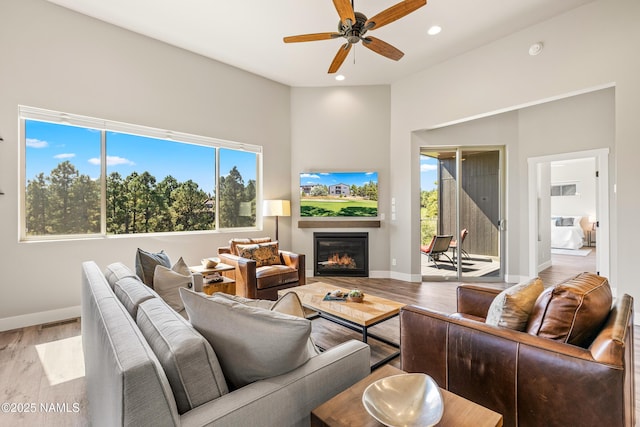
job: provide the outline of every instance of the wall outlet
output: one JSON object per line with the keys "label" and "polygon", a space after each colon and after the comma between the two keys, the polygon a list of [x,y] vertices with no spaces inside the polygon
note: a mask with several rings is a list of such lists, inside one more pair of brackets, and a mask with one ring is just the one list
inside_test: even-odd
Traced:
{"label": "wall outlet", "polygon": [[397,264],[397,262],[395,258],[394,257],[391,261],[392,266],[396,266]]}
{"label": "wall outlet", "polygon": [[380,220],[385,220],[385,215],[386,214],[382,213],[380,215]]}

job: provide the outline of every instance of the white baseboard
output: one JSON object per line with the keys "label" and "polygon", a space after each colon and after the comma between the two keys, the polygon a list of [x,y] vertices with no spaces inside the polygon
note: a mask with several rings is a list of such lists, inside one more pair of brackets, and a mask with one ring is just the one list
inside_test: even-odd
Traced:
{"label": "white baseboard", "polygon": [[65,320],[73,318],[80,317],[81,311],[81,306],[73,306],[59,309],[22,315],[0,319],[0,331],[5,331],[43,324]]}
{"label": "white baseboard", "polygon": [[538,273],[552,266],[552,261],[550,260],[548,261],[543,263],[538,266]]}
{"label": "white baseboard", "polygon": [[528,279],[528,277],[527,276],[513,275],[505,275],[505,282],[509,283],[513,283],[515,284],[520,283]]}
{"label": "white baseboard", "polygon": [[390,278],[392,279],[409,282],[415,282],[419,283],[422,282],[422,275],[420,274],[411,274],[392,271],[390,273]]}
{"label": "white baseboard", "polygon": [[[373,278],[389,278],[409,282],[422,282],[422,276],[402,273],[383,270],[371,270],[368,277]],[[313,274],[313,270],[307,270],[305,275],[309,278],[315,278],[321,281],[322,277],[315,277]]]}

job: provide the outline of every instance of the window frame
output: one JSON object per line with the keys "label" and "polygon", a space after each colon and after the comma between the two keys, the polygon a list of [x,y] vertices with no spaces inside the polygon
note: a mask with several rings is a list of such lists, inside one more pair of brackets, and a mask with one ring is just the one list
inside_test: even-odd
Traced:
{"label": "window frame", "polygon": [[[110,238],[121,238],[134,236],[175,234],[222,233],[262,230],[262,211],[263,189],[262,185],[263,165],[263,146],[231,141],[181,132],[103,119],[27,106],[18,105],[19,131],[19,177],[18,181],[19,207],[19,241],[42,241]],[[106,135],[108,131],[170,141],[211,147],[215,149],[215,230],[178,231],[122,234],[108,234],[106,216],[107,192]],[[26,232],[26,187],[27,183],[26,170],[26,124],[28,120],[75,126],[101,131],[100,154],[101,159],[100,176],[100,232],[91,234],[64,234],[29,236]],[[254,226],[219,228],[219,214],[220,148],[256,154],[256,221]]]}

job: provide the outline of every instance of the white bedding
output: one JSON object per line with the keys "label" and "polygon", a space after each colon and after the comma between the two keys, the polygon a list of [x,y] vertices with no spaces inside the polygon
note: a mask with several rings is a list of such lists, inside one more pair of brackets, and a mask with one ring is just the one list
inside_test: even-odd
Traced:
{"label": "white bedding", "polygon": [[564,216],[566,217],[559,217],[565,219],[570,218],[574,218],[573,225],[567,225],[561,226],[556,224],[560,223],[555,219],[551,220],[551,248],[570,249],[578,249],[582,247],[584,243],[585,235],[580,223],[581,217],[579,216],[575,217]]}

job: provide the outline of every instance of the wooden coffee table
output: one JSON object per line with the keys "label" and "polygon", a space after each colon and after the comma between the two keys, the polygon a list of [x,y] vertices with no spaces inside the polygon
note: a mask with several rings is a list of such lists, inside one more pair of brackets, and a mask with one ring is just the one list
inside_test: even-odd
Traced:
{"label": "wooden coffee table", "polygon": [[[382,425],[366,411],[362,402],[362,396],[367,386],[381,378],[404,373],[404,372],[390,365],[386,365],[354,385],[313,410],[311,414],[311,427],[345,427],[349,426],[370,427],[378,427]],[[445,390],[440,389],[443,397],[444,409],[443,417],[437,426],[466,427],[500,427],[504,424],[502,415]]]}
{"label": "wooden coffee table", "polygon": [[[369,338],[372,338],[399,349],[399,344],[370,333],[369,328],[399,315],[400,309],[406,304],[366,294],[363,303],[344,301],[327,301],[323,300],[328,292],[338,289],[348,294],[348,289],[341,288],[321,282],[316,282],[300,286],[277,291],[280,296],[291,291],[296,292],[304,307],[318,312],[320,317],[362,333],[362,341],[367,342]],[[375,369],[400,355],[399,351],[390,355],[373,365],[371,369]]]}

